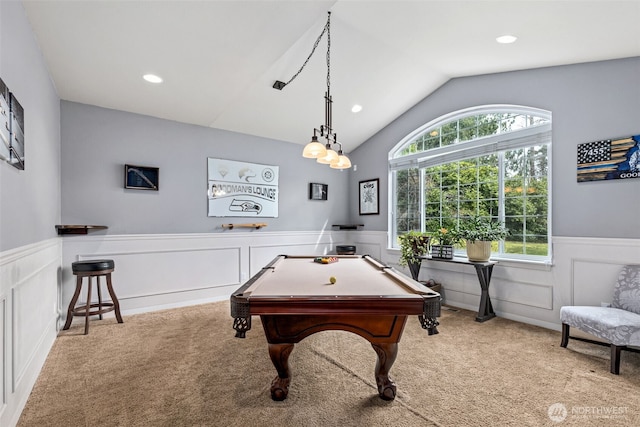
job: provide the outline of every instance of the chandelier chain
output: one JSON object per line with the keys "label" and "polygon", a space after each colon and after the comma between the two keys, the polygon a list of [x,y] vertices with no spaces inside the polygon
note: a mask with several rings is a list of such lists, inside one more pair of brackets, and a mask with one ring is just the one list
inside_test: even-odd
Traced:
{"label": "chandelier chain", "polygon": [[[300,68],[285,84],[285,86],[291,83],[303,70],[313,55],[321,40],[326,31],[328,35],[327,65],[329,69],[330,57],[329,53],[330,49],[330,16],[331,12],[328,12],[328,18],[323,30],[316,40],[310,53]],[[327,88],[330,84],[330,74],[328,69],[327,76]]]}
{"label": "chandelier chain", "polygon": [[[310,142],[306,145],[303,151],[303,157],[308,158],[316,158],[318,163],[327,164],[334,169],[347,169],[351,167],[351,163],[347,156],[342,152],[342,144],[337,141],[337,134],[333,131],[332,124],[332,99],[330,93],[330,64],[331,39],[330,30],[330,24],[331,12],[329,11],[326,23],[322,32],[316,41],[311,52],[302,66],[299,70],[286,84],[277,80],[273,87],[279,90],[292,81],[300,74],[307,64],[314,53],[326,31],[327,34],[327,51],[326,55],[327,73],[326,77],[327,89],[325,96],[325,123],[318,128],[313,128],[313,135]],[[320,143],[318,139],[318,131],[321,137],[326,139],[326,144]],[[339,147],[337,153],[332,147],[337,144]]]}
{"label": "chandelier chain", "polygon": [[331,46],[330,25],[330,13],[329,11],[327,22],[325,28],[326,28],[327,36],[327,52],[326,56],[327,68],[327,94],[329,94],[330,84],[330,50]]}

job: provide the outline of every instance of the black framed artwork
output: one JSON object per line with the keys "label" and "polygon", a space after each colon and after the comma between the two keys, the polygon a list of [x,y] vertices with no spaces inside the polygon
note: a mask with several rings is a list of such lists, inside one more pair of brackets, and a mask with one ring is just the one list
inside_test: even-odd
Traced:
{"label": "black framed artwork", "polygon": [[0,160],[10,161],[11,153],[11,143],[12,139],[11,132],[10,101],[11,97],[8,88],[0,77]]}
{"label": "black framed artwork", "polygon": [[155,167],[151,167],[131,165],[126,164],[124,173],[125,175],[125,188],[128,189],[150,190],[159,191],[159,168]]}
{"label": "black framed artwork", "polygon": [[18,169],[25,170],[25,136],[24,131],[25,127],[24,120],[24,110],[13,93],[9,89],[0,77],[0,160],[4,160]]}
{"label": "black framed artwork", "polygon": [[309,183],[309,200],[328,200],[328,185],[319,183]]}
{"label": "black framed artwork", "polygon": [[359,182],[359,215],[370,215],[379,214],[379,179],[372,179]]}

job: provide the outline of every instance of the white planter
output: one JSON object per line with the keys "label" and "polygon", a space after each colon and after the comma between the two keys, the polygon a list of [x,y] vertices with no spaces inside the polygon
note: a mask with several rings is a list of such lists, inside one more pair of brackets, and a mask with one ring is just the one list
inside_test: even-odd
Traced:
{"label": "white planter", "polygon": [[472,242],[468,241],[466,243],[467,256],[469,261],[480,262],[484,262],[488,261],[491,255],[491,241],[476,241]]}

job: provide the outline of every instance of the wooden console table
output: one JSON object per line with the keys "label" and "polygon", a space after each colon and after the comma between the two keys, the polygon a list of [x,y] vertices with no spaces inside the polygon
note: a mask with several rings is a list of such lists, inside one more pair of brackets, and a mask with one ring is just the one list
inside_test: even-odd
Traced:
{"label": "wooden console table", "polygon": [[482,322],[494,318],[496,315],[493,309],[489,294],[489,289],[493,268],[497,261],[477,262],[472,262],[465,258],[455,258],[451,259],[433,258],[429,256],[424,256],[419,258],[422,260],[470,265],[475,268],[481,288],[481,295],[478,313],[475,321]]}

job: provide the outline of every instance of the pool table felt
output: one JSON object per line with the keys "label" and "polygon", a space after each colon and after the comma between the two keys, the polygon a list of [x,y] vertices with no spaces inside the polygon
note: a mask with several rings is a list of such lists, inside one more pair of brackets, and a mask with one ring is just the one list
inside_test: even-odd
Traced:
{"label": "pool table felt", "polygon": [[[432,294],[429,290],[421,289],[419,284],[387,268],[368,257],[355,256],[347,257],[340,257],[338,262],[327,264],[314,263],[314,257],[282,257],[269,268],[253,283],[243,292],[244,296],[285,296],[289,295],[302,296],[365,296],[378,295],[382,296],[412,294],[419,295]],[[329,279],[333,276],[337,279],[335,284],[331,284]]]}

